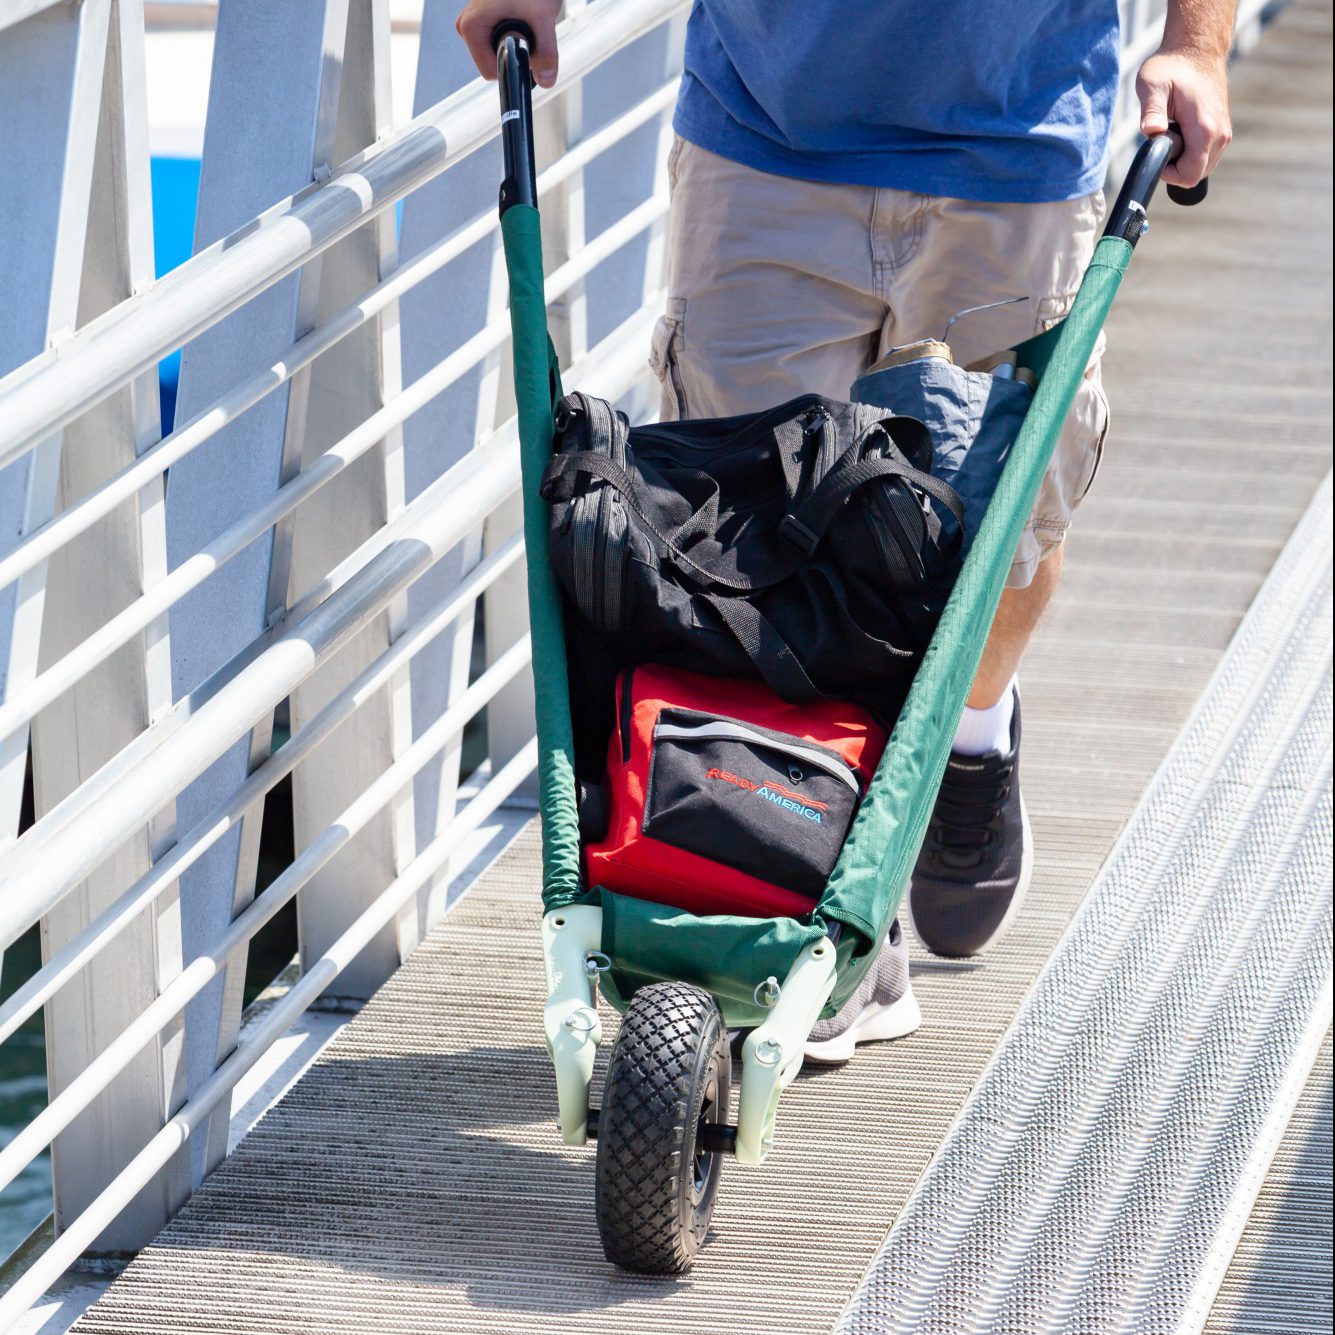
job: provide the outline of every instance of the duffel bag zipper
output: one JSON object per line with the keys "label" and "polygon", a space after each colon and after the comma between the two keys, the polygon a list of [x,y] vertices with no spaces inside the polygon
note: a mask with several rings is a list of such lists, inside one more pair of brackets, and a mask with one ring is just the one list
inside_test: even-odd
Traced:
{"label": "duffel bag zipper", "polygon": [[[739,435],[748,441],[772,432],[778,426],[788,421],[822,411],[819,405],[819,395],[803,395],[747,420],[748,415],[738,416],[739,426],[734,433],[718,442],[720,448],[737,448]],[[691,418],[674,423],[638,425],[633,430],[638,439],[673,443],[696,434],[692,429],[697,424]]]}
{"label": "duffel bag zipper", "polygon": [[758,746],[806,763],[836,777],[851,788],[855,796],[861,796],[861,788],[850,767],[836,754],[798,743],[783,743],[738,723],[715,721],[691,725],[676,724],[659,720],[654,729],[654,741],[667,740],[693,741],[726,740],[742,742]]}
{"label": "duffel bag zipper", "polygon": [[620,513],[623,508],[619,497],[612,488],[606,486],[606,510],[600,517],[600,544],[602,549],[599,555],[597,578],[601,578],[603,627],[611,634],[621,631],[621,599],[627,540],[628,517]]}
{"label": "duffel bag zipper", "polygon": [[572,509],[578,507],[579,513],[574,530],[574,558],[572,562],[572,572],[574,576],[576,602],[583,614],[597,625],[597,610],[594,598],[594,583],[596,564],[597,527],[600,516],[602,487],[600,483],[597,494],[577,496],[572,502]]}
{"label": "duffel bag zipper", "polygon": [[595,529],[589,576],[591,601],[594,605],[591,614],[591,620],[602,629],[610,631],[615,628],[607,622],[606,571],[606,559],[612,504],[612,488],[604,483],[598,486]]}

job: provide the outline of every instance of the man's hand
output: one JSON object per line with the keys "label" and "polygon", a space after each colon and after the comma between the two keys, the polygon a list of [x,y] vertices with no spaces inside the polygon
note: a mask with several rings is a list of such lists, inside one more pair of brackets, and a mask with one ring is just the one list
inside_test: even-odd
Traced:
{"label": "man's hand", "polygon": [[1234,16],[1233,0],[1169,0],[1163,45],[1140,68],[1136,89],[1142,106],[1142,134],[1153,136],[1167,132],[1170,120],[1179,123],[1185,146],[1178,160],[1164,171],[1164,181],[1191,188],[1212,171],[1232,137],[1228,98],[1228,56],[1231,45]]}
{"label": "man's hand", "polygon": [[470,0],[456,21],[456,29],[467,45],[474,61],[483,77],[492,80],[496,79],[496,56],[491,44],[491,34],[499,23],[507,19],[523,20],[533,30],[536,41],[531,53],[531,69],[540,87],[549,88],[556,82],[558,64],[555,27],[562,0]]}

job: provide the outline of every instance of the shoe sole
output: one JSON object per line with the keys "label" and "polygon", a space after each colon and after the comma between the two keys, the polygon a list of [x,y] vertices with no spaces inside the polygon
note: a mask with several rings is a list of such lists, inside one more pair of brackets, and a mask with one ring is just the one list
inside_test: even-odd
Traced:
{"label": "shoe sole", "polygon": [[916,999],[910,987],[897,1001],[889,1003],[872,1003],[864,1009],[843,1033],[822,1042],[807,1042],[804,1047],[805,1060],[814,1064],[831,1065],[844,1064],[855,1055],[856,1046],[861,1043],[897,1039],[912,1033],[921,1025],[922,1015]]}
{"label": "shoe sole", "polygon": [[1022,828],[1022,861],[1016,888],[1005,913],[991,935],[972,951],[961,954],[952,954],[936,949],[929,944],[918,930],[912,914],[912,890],[905,896],[900,911],[908,920],[918,941],[931,953],[942,958],[972,958],[988,950],[1009,931],[1023,903],[1032,878],[1034,855],[1032,831],[1024,799],[1022,794],[1020,800]]}

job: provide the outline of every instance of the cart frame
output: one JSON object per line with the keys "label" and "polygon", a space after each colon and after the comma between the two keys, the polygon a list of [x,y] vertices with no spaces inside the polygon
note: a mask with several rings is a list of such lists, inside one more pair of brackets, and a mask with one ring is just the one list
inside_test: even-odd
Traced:
{"label": "cart frame", "polygon": [[[553,407],[561,395],[560,375],[547,333],[534,152],[528,50],[533,37],[515,20],[496,29],[505,173],[500,193],[501,228],[509,276],[533,651],[543,849],[543,951],[548,991],[542,1022],[556,1076],[561,1137],[569,1145],[584,1145],[597,1130],[589,1093],[602,1029],[597,1008],[599,987],[620,1011],[640,984],[672,979],[694,983],[715,997],[729,1026],[752,1029],[743,1044],[738,1121],[724,1140],[741,1163],[761,1164],[774,1144],[779,1096],[801,1068],[805,1041],[817,1019],[834,1013],[862,981],[896,913],[924,836],[955,732],[1016,547],[1061,430],[1137,242],[1148,228],[1147,209],[1163,171],[1182,146],[1174,134],[1142,142],[1066,319],[1016,349],[1018,361],[1036,377],[1034,397],[988,509],[832,875],[809,920],[700,917],[582,885],[561,593],[548,563],[548,512],[537,485],[553,448]],[[752,959],[752,975],[735,979],[710,964],[719,957]],[[1203,184],[1191,192],[1168,187],[1178,203],[1194,203],[1204,196]]]}

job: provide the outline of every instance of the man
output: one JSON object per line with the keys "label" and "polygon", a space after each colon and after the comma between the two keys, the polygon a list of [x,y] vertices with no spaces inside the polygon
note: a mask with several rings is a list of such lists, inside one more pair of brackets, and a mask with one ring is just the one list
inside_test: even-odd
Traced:
{"label": "man", "polygon": [[[671,195],[668,308],[656,331],[651,361],[662,382],[664,416],[721,416],[758,410],[805,391],[845,399],[852,381],[891,347],[944,335],[951,317],[971,306],[1025,298],[962,318],[948,336],[957,365],[1007,348],[1057,322],[1069,309],[1099,231],[1109,129],[1119,82],[1119,0],[878,0],[698,0],[690,15],[669,172]],[[1030,878],[1032,842],[1019,787],[1020,712],[1016,674],[1032,633],[1058,582],[1067,525],[1093,480],[1109,422],[1095,354],[1017,552],[961,723],[908,898],[909,913],[923,945],[942,956],[974,956],[1010,925]],[[1140,69],[1137,86],[1146,136],[1180,125],[1185,148],[1164,179],[1190,187],[1211,171],[1230,139],[1227,74],[1234,0],[1168,0],[1164,42]],[[858,1041],[899,1036],[918,1024],[897,923],[879,962],[842,1014],[813,1031],[809,1057],[845,1061]],[[489,34],[502,18],[522,18],[534,31],[533,70],[544,88],[555,82],[557,0],[470,0],[457,25],[483,75],[496,75]]]}

